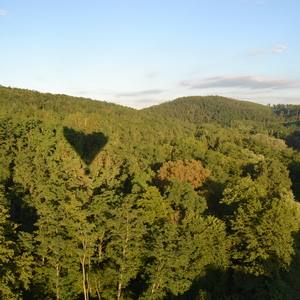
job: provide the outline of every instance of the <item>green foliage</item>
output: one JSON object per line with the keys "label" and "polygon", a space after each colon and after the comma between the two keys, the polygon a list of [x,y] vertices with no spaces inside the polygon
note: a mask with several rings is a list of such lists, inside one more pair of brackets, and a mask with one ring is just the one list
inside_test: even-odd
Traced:
{"label": "green foliage", "polygon": [[245,177],[233,186],[227,188],[224,192],[224,197],[223,202],[231,206],[232,210],[231,214],[227,217],[230,235],[232,239],[232,246],[231,255],[233,267],[242,272],[255,275],[266,275],[270,276],[279,269],[289,268],[294,252],[293,234],[299,229],[299,209],[297,204],[293,200],[293,195],[285,190],[281,190],[276,197],[272,196],[265,186],[257,181],[253,181],[249,177]]}
{"label": "green foliage", "polygon": [[295,200],[300,200],[300,157],[297,148],[298,139],[297,122],[282,123],[287,114],[276,108],[218,97],[188,97],[140,111],[113,104],[60,95],[42,94],[30,91],[0,87],[0,299],[255,299],[295,299],[299,284],[299,205]]}
{"label": "green foliage", "polygon": [[275,116],[273,113],[271,108],[261,105],[244,101],[239,101],[217,96],[207,96],[205,97],[195,96],[193,97],[185,97],[177,99],[176,100],[145,109],[145,111],[149,111],[166,116],[200,125],[204,123],[218,123],[222,125],[231,125],[233,121],[242,120],[246,121],[271,122],[275,122]]}
{"label": "green foliage", "polygon": [[27,247],[27,241],[28,237],[19,235],[17,233],[15,224],[10,221],[5,195],[5,191],[4,187],[0,185],[0,299],[20,299],[22,289],[28,289],[30,280],[32,275],[32,261],[33,259],[31,255],[30,247]]}

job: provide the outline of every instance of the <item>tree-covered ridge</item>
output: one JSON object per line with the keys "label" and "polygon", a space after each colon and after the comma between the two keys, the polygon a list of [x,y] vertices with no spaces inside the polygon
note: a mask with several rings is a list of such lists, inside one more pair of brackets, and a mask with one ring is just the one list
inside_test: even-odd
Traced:
{"label": "tree-covered ridge", "polygon": [[204,123],[215,122],[224,125],[231,125],[233,121],[248,121],[246,120],[268,123],[276,121],[276,116],[270,107],[246,101],[240,101],[217,96],[193,96],[191,97],[187,97],[179,98],[173,101],[164,103],[159,105],[148,108],[146,110],[181,120],[188,121],[198,125]]}
{"label": "tree-covered ridge", "polygon": [[0,88],[0,116],[7,118],[21,119],[26,118],[38,120],[42,120],[49,124],[62,126],[76,130],[86,134],[101,133],[111,141],[107,146],[115,149],[122,148],[132,151],[143,146],[143,144],[152,145],[155,149],[155,144],[165,140],[170,141],[185,136],[195,129],[193,124],[178,122],[176,124],[170,119],[140,112],[136,110],[118,105],[105,102],[73,97],[62,95],[54,95],[19,89],[5,88]]}
{"label": "tree-covered ridge", "polygon": [[300,105],[284,104],[273,105],[273,111],[279,116],[283,117],[285,121],[289,122],[298,121],[300,120]]}
{"label": "tree-covered ridge", "polygon": [[166,117],[148,110],[138,111],[106,103],[13,89],[0,88],[0,134],[0,299],[220,299],[297,299],[299,282],[299,244],[300,214],[298,202],[300,198],[300,155],[298,151],[288,147],[284,140],[291,132],[279,122],[276,127],[263,121],[252,123],[234,119],[238,126],[225,128],[216,122],[196,124]]}
{"label": "tree-covered ridge", "polygon": [[102,101],[97,101],[89,99],[69,96],[65,95],[57,95],[46,93],[42,93],[35,91],[22,89],[2,87],[0,85],[0,101],[2,108],[5,107],[10,112],[18,112],[22,107],[31,108],[36,108],[42,110],[55,112],[61,115],[79,112],[91,113],[104,112],[125,113],[129,113],[135,110],[134,109]]}

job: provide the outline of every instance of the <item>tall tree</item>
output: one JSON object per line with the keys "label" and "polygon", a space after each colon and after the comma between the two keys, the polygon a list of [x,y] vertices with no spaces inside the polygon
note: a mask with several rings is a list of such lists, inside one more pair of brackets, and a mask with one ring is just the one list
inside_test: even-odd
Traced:
{"label": "tall tree", "polygon": [[0,298],[5,300],[14,299],[22,299],[22,292],[29,288],[29,283],[30,283],[33,259],[30,252],[30,248],[27,243],[28,239],[25,234],[23,237],[17,233],[15,224],[9,219],[9,211],[5,194],[4,186],[0,184]]}
{"label": "tall tree", "polygon": [[223,203],[228,204],[231,211],[228,217],[228,223],[230,235],[232,241],[231,258],[233,268],[238,270],[247,274],[272,276],[277,271],[288,267],[291,263],[294,254],[294,242],[293,235],[299,228],[299,205],[294,201],[292,193],[288,189],[276,190],[266,190],[267,186],[260,184],[259,179],[253,180],[248,176],[229,186],[224,192]]}

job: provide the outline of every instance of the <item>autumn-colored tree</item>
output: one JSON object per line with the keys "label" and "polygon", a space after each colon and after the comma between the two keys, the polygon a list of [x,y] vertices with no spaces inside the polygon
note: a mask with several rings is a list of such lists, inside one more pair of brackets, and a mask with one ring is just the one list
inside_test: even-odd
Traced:
{"label": "autumn-colored tree", "polygon": [[201,186],[209,175],[210,174],[208,170],[204,168],[201,162],[196,160],[189,160],[191,161],[183,160],[178,160],[176,161],[169,161],[163,164],[159,170],[158,175],[159,180],[163,181],[167,181],[175,179],[181,182],[187,182],[191,184],[195,189]]}

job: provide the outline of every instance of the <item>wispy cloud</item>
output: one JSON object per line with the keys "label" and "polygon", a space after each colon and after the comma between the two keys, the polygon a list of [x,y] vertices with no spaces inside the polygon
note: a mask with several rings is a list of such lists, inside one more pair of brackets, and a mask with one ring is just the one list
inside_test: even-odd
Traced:
{"label": "wispy cloud", "polygon": [[187,87],[190,89],[218,88],[239,88],[255,90],[272,89],[281,89],[300,88],[300,80],[276,79],[267,77],[257,76],[220,76],[218,77],[213,77],[207,78],[197,81],[189,81],[189,80],[181,82],[179,85]]}
{"label": "wispy cloud", "polygon": [[144,96],[157,95],[162,93],[166,90],[158,89],[151,89],[147,90],[137,91],[130,92],[120,93],[115,96],[119,97],[135,97]]}
{"label": "wispy cloud", "polygon": [[146,74],[146,78],[151,79],[158,77],[159,73],[157,72],[149,72],[147,73]]}
{"label": "wispy cloud", "polygon": [[254,49],[250,49],[248,52],[249,55],[252,56],[258,56],[263,55],[269,53],[267,52],[270,52],[265,49],[261,48],[252,48]]}
{"label": "wispy cloud", "polygon": [[3,9],[0,9],[0,18],[2,16],[6,16],[7,15],[7,11]]}
{"label": "wispy cloud", "polygon": [[250,4],[261,5],[266,4],[266,1],[268,0],[239,0],[243,3],[247,3]]}
{"label": "wispy cloud", "polygon": [[280,54],[287,51],[288,47],[287,45],[283,44],[276,44],[269,48],[254,48],[249,50],[248,53],[251,56],[267,55],[270,54]]}
{"label": "wispy cloud", "polygon": [[281,53],[285,52],[288,48],[287,45],[281,44],[276,44],[278,45],[274,45],[272,48],[272,53]]}

